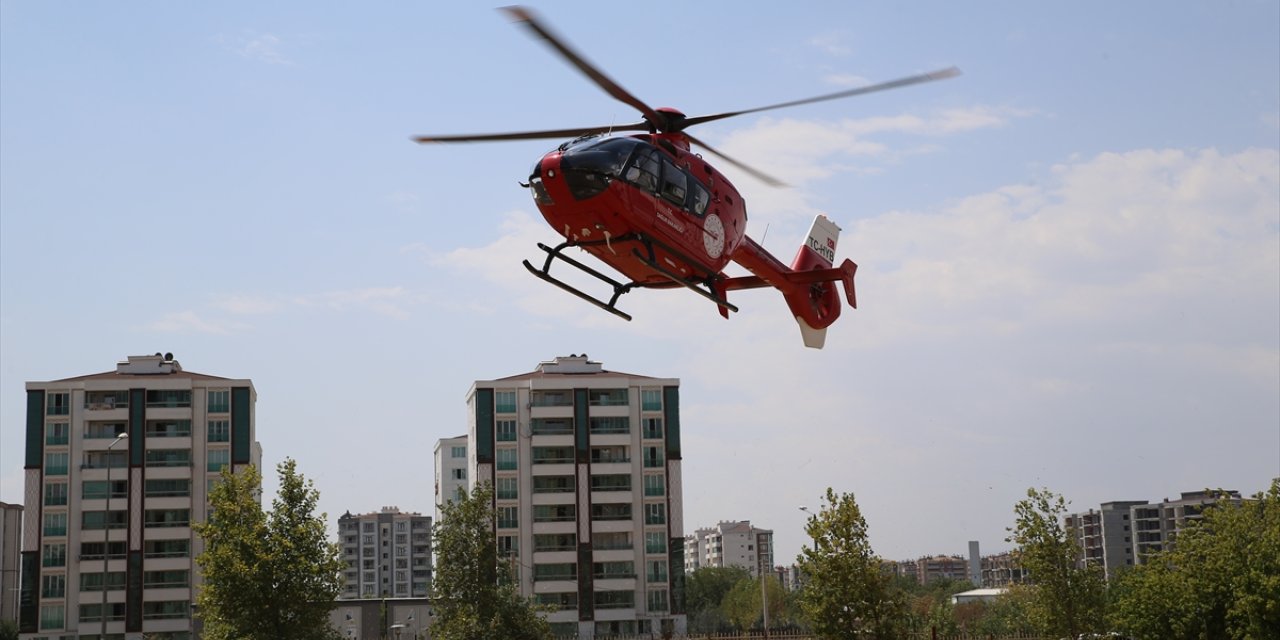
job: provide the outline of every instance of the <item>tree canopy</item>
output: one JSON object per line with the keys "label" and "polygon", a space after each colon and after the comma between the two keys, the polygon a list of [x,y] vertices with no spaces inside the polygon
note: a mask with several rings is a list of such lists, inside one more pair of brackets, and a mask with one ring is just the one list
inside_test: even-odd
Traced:
{"label": "tree canopy", "polygon": [[483,483],[470,494],[442,507],[441,520],[434,524],[433,539],[438,558],[432,586],[435,621],[432,627],[432,637],[441,640],[547,640],[551,638],[550,627],[532,603],[520,596],[513,577],[512,564],[518,557],[498,558],[495,536],[494,494],[491,484]]}
{"label": "tree canopy", "polygon": [[906,612],[902,591],[892,588],[892,579],[881,570],[881,562],[873,553],[869,542],[866,522],[852,494],[837,494],[829,487],[820,512],[811,515],[806,524],[806,532],[813,541],[813,546],[805,548],[796,560],[804,583],[800,598],[801,608],[813,632],[822,638],[836,639],[871,638],[882,640],[898,637]]}
{"label": "tree canopy", "polygon": [[281,486],[269,513],[261,508],[261,475],[251,466],[234,473],[225,468],[210,493],[211,516],[207,522],[194,524],[195,531],[204,541],[204,551],[195,559],[202,571],[204,581],[195,600],[204,626],[204,637],[213,640],[314,640],[338,637],[327,617],[340,590],[342,565],[337,545],[328,540],[324,514],[314,514],[319,494],[310,481],[297,472],[295,461],[287,460],[277,467]]}
{"label": "tree canopy", "polygon": [[1030,575],[1031,582],[1028,612],[1031,621],[1042,633],[1056,637],[1064,635],[1074,638],[1083,633],[1102,631],[1106,592],[1106,584],[1101,568],[1094,566],[1077,566],[1082,555],[1073,533],[1063,527],[1063,517],[1067,512],[1067,503],[1064,498],[1045,489],[1030,488],[1026,498],[1015,505],[1016,521],[1008,540],[1019,545],[1018,556]]}

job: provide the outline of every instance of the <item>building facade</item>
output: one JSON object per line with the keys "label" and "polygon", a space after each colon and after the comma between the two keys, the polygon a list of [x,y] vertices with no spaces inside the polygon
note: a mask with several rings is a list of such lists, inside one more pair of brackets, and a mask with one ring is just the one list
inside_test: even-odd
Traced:
{"label": "building facade", "polygon": [[348,512],[338,518],[338,529],[343,561],[346,565],[343,589],[339,599],[382,598],[424,598],[428,596],[432,574],[431,547],[432,518],[415,513],[401,512],[397,507],[383,507],[380,512],[357,515]]}
{"label": "building facade", "polygon": [[1135,563],[1141,564],[1149,554],[1171,549],[1178,533],[1192,521],[1200,519],[1205,508],[1218,502],[1224,493],[1232,503],[1241,504],[1240,492],[1232,490],[1223,492],[1202,491],[1184,492],[1178,500],[1165,500],[1159,503],[1134,505],[1130,507],[1130,518],[1133,524],[1132,556]]}
{"label": "building facade", "polygon": [[462,435],[437,441],[434,452],[435,474],[434,493],[435,521],[441,521],[443,505],[451,503],[468,489],[468,454],[467,435]]}
{"label": "building facade", "polygon": [[18,608],[21,538],[23,506],[0,502],[0,621],[18,621]]}
{"label": "building facade", "polygon": [[746,570],[754,577],[773,572],[773,531],[753,527],[749,521],[723,521],[712,527],[698,529],[685,539],[685,571],[690,573],[704,567],[738,567]]}
{"label": "building facade", "polygon": [[261,464],[261,450],[256,441],[255,412],[256,392],[250,380],[227,378],[185,371],[171,354],[130,357],[111,371],[45,382],[28,382],[25,460],[25,508],[20,595],[20,632],[24,639],[100,638],[105,624],[106,640],[147,637],[156,640],[192,639],[191,601],[201,579],[194,559],[203,547],[190,525],[207,519],[207,495],[222,469]]}
{"label": "building facade", "polygon": [[547,616],[556,633],[587,638],[607,634],[685,633],[679,394],[679,380],[606,371],[601,364],[575,354],[539,364],[533,372],[492,380],[475,381],[467,396],[470,420],[467,446],[469,486],[488,482],[494,486],[498,551],[511,559],[522,594],[558,609]]}
{"label": "building facade", "polygon": [[1066,528],[1075,538],[1081,553],[1080,566],[1102,566],[1109,580],[1123,567],[1135,564],[1133,552],[1131,512],[1133,507],[1146,505],[1148,501],[1113,501],[1101,505],[1099,509],[1067,515],[1065,519]]}

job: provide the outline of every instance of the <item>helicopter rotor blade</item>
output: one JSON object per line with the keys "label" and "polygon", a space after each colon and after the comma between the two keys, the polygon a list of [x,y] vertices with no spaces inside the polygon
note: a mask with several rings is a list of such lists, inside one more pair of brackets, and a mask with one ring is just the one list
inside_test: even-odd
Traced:
{"label": "helicopter rotor blade", "polygon": [[638,110],[651,125],[659,129],[664,129],[666,122],[664,117],[632,94],[624,89],[605,74],[600,69],[570,47],[564,39],[557,36],[538,20],[529,8],[518,6],[509,6],[501,9],[529,29],[536,35],[543,39],[564,58],[612,97]]}
{"label": "helicopter rotor blade", "polygon": [[685,127],[737,116],[754,113],[861,95],[918,84],[951,78],[960,75],[961,71],[956,66],[948,68],[857,88],[823,95],[744,110],[687,118],[683,121]]}
{"label": "helicopter rotor blade", "polygon": [[688,140],[745,172],[758,179],[770,186],[777,187],[788,187],[788,184],[735,159],[717,150],[706,143],[690,135],[686,132],[682,133]]}
{"label": "helicopter rotor blade", "polygon": [[586,135],[601,134],[618,131],[648,131],[650,127],[645,121],[631,124],[573,128],[551,130],[481,134],[422,135],[411,138],[416,142],[425,144],[434,143],[458,143],[500,141],[574,138]]}

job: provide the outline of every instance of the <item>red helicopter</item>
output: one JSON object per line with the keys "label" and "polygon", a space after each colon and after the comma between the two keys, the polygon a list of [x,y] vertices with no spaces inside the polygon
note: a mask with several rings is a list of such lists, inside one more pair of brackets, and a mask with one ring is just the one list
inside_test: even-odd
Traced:
{"label": "red helicopter", "polygon": [[[571,138],[537,161],[526,185],[546,220],[566,240],[555,247],[537,244],[548,256],[540,269],[525,260],[522,264],[536,276],[628,321],[632,317],[616,307],[619,297],[635,289],[685,287],[714,302],[723,317],[739,309],[727,300],[728,291],[772,286],[780,290],[800,328],[805,346],[822,349],[827,328],[840,316],[839,281],[850,306],[856,308],[854,281],[857,265],[848,259],[833,267],[839,227],[819,214],[789,268],[745,234],[747,217],[745,201],[733,184],[690,146],[694,144],[774,187],[783,183],[720,152],[686,132],[687,127],[741,115],[848,97],[958,76],[956,67],[844,91],[744,110],[688,118],[675,108],[652,108],[621,87],[552,32],[525,7],[507,7],[502,10],[539,37],[608,94],[642,113],[643,121],[631,124],[492,134],[417,136],[419,143],[444,143]],[[552,265],[558,259],[613,287],[607,302],[550,275]],[[564,253],[566,248],[583,249],[623,275],[620,281]],[[730,277],[722,271],[731,260],[754,275]],[[630,131],[643,132],[618,138],[609,134]]]}

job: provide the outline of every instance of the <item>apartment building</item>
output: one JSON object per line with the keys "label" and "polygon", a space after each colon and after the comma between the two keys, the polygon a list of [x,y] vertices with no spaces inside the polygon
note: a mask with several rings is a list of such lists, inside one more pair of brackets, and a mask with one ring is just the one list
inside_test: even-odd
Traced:
{"label": "apartment building", "polygon": [[[1191,522],[1200,519],[1205,508],[1218,502],[1223,493],[1213,491],[1183,492],[1178,500],[1165,500],[1159,503],[1134,505],[1129,508],[1134,533],[1132,545],[1132,556],[1135,562],[1141,564],[1149,554],[1170,549],[1175,543],[1177,534]],[[1223,491],[1231,503],[1240,504],[1241,497],[1238,491]]]}
{"label": "apartment building", "polygon": [[697,529],[685,539],[685,571],[690,573],[704,567],[738,567],[746,570],[754,577],[773,572],[773,531],[753,527],[749,521],[721,521],[716,526]]}
{"label": "apartment building", "polygon": [[0,621],[9,621],[16,622],[18,618],[18,607],[21,540],[21,531],[23,511],[22,505],[0,502]]}
{"label": "apartment building", "polygon": [[397,507],[382,507],[379,512],[357,515],[347,512],[338,519],[338,532],[343,561],[346,565],[343,589],[338,599],[383,598],[424,598],[428,596],[432,574],[431,545],[432,518],[416,513],[401,512]]}
{"label": "apartment building", "polygon": [[256,392],[251,381],[185,371],[171,354],[129,357],[110,371],[50,381],[26,383],[25,514],[23,536],[20,623],[21,638],[94,638],[112,640],[145,636],[154,640],[191,640],[192,634],[191,601],[201,579],[194,559],[203,547],[190,526],[208,516],[207,495],[222,469],[261,464],[261,450],[256,440],[255,415]]}
{"label": "apartment building", "polygon": [[438,440],[434,450],[434,464],[435,472],[434,493],[435,521],[439,522],[442,517],[442,507],[452,502],[468,489],[468,436],[464,434],[456,437]]}
{"label": "apartment building", "polygon": [[1028,573],[1015,553],[1010,551],[981,557],[982,587],[987,588],[996,588],[1029,582]]}
{"label": "apartment building", "polygon": [[475,381],[467,395],[470,420],[467,446],[469,487],[485,481],[494,485],[498,551],[511,559],[522,594],[558,609],[546,616],[557,633],[586,639],[605,634],[683,634],[686,627],[683,605],[683,548],[679,398],[679,380],[610,371],[586,356],[574,354],[538,364],[534,371],[497,379]]}
{"label": "apartment building", "polygon": [[1102,566],[1109,580],[1124,566],[1132,566],[1135,562],[1133,554],[1131,511],[1133,507],[1149,504],[1145,501],[1115,501],[1102,504],[1098,510],[1091,509],[1086,512],[1071,514],[1065,517],[1065,527],[1074,536],[1081,552],[1079,566]]}

